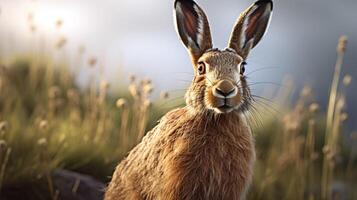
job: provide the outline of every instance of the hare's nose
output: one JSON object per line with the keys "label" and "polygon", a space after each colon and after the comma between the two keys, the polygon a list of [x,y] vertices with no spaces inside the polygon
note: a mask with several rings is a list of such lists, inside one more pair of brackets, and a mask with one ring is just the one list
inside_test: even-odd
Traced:
{"label": "hare's nose", "polygon": [[220,80],[212,89],[213,95],[220,98],[231,98],[237,95],[238,91],[237,92],[237,88],[231,81],[227,80]]}

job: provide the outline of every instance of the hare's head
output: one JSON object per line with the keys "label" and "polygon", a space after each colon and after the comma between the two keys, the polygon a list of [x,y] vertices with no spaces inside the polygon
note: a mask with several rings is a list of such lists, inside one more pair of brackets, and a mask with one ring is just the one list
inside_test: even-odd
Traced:
{"label": "hare's head", "polygon": [[175,0],[175,12],[177,31],[183,43],[187,48],[191,58],[194,69],[195,76],[190,88],[186,95],[186,100],[187,104],[197,111],[203,111],[212,110],[218,113],[228,113],[234,111],[241,112],[247,110],[252,100],[251,94],[244,75],[246,60],[250,50],[256,46],[263,36],[268,26],[273,8],[273,3],[269,0],[259,0],[242,13],[233,29],[229,43],[228,48],[221,50],[213,48],[209,24],[206,16],[203,10],[192,0]]}

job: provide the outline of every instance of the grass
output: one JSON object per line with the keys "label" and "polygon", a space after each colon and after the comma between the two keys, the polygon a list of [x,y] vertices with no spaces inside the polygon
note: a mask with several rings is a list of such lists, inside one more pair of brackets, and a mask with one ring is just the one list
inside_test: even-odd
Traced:
{"label": "grass", "polygon": [[[110,85],[106,81],[94,82],[87,88],[78,88],[72,74],[66,67],[55,68],[48,72],[51,62],[45,59],[39,62],[30,58],[18,58],[8,66],[2,66],[1,71],[0,125],[1,129],[0,148],[0,162],[1,166],[0,181],[2,191],[20,184],[41,182],[48,186],[45,191],[54,196],[56,191],[52,183],[50,174],[56,169],[67,169],[91,175],[102,181],[107,181],[115,166],[126,154],[156,122],[169,108],[161,109],[163,102],[168,101],[168,94],[163,94],[156,102],[151,102],[150,98],[153,88],[150,80],[138,80],[132,76],[128,89],[121,89],[118,95],[108,93]],[[352,198],[357,196],[352,188],[356,185],[355,159],[350,145],[346,145],[343,136],[343,122],[348,117],[344,110],[345,95],[334,87],[333,114],[333,121],[327,121],[326,115],[312,99],[312,91],[306,88],[302,91],[299,100],[292,106],[284,106],[275,100],[277,113],[270,106],[271,102],[259,102],[260,109],[267,111],[258,116],[261,125],[255,127],[257,150],[257,160],[254,178],[248,199],[336,199],[333,195],[342,195],[338,192],[332,193],[335,184],[341,182],[350,189],[347,195]],[[289,98],[288,88],[278,91],[281,102],[292,102]],[[348,87],[351,78],[346,76],[341,87]]]}
{"label": "grass", "polygon": [[[34,60],[27,58],[18,58],[12,65],[1,68],[0,107],[1,135],[0,167],[2,167],[0,181],[2,189],[10,188],[20,184],[35,182],[42,180],[49,185],[48,189],[52,195],[56,192],[49,175],[56,169],[68,169],[91,175],[103,181],[107,181],[117,163],[143,136],[147,127],[152,127],[165,110],[160,111],[149,101],[149,96],[152,91],[150,80],[144,80],[137,84],[133,82],[130,86],[131,97],[128,91],[122,95],[128,97],[119,99],[115,103],[115,99],[108,94],[109,84],[103,80],[98,87],[94,85],[90,88],[79,89],[67,68],[56,69],[50,75],[47,70],[49,63],[43,63],[33,64]],[[47,76],[53,77],[49,80]]]}
{"label": "grass", "polygon": [[[52,54],[61,55],[61,62],[50,59],[57,56],[43,54],[39,52],[7,59],[0,54],[0,194],[24,184],[31,190],[28,194],[48,196],[55,200],[58,193],[52,182],[51,173],[57,169],[67,169],[90,175],[107,183],[115,167],[131,148],[137,144],[146,132],[155,126],[157,120],[171,108],[180,106],[171,102],[168,93],[163,92],[161,96],[153,101],[152,92],[154,88],[150,80],[141,80],[131,75],[129,86],[113,90],[105,79],[97,80],[95,76],[85,87],[79,87],[74,77],[77,69],[67,63],[63,48],[68,40],[62,36],[56,41]],[[314,102],[312,90],[306,87],[302,90],[299,99],[295,101],[290,98],[295,85],[289,80],[283,83],[285,87],[268,95],[277,97],[269,100],[259,98],[257,102],[258,112],[252,115],[252,122],[256,139],[257,159],[253,181],[247,199],[307,199],[311,200],[324,199],[357,199],[357,193],[354,189],[357,185],[356,157],[352,148],[356,145],[357,135],[344,132],[343,124],[348,118],[345,99],[345,92],[353,78],[348,75],[342,77],[340,73],[347,39],[341,38],[337,49],[338,59],[330,92],[328,110],[324,111],[318,103]],[[89,70],[99,69],[97,57],[89,57],[86,64],[75,63]],[[30,28],[32,35],[37,30],[31,21]],[[78,51],[81,55],[86,49],[81,46]],[[56,25],[59,30],[63,21],[57,21]]]}

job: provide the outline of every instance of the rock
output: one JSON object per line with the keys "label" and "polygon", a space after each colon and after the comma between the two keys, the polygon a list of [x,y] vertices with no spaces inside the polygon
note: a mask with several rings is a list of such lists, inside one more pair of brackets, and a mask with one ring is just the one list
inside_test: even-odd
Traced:
{"label": "rock", "polygon": [[[58,170],[53,173],[52,179],[55,191],[58,196],[57,200],[103,200],[105,185],[89,176],[66,170]],[[43,179],[36,181],[32,182],[24,183],[8,186],[2,189],[0,193],[0,200],[52,200],[49,190],[47,181],[43,177]]]}
{"label": "rock", "polygon": [[59,170],[53,173],[53,181],[55,187],[59,193],[59,199],[68,200],[102,200],[104,194],[105,184],[98,181],[89,176],[80,174],[73,172],[65,170]]}

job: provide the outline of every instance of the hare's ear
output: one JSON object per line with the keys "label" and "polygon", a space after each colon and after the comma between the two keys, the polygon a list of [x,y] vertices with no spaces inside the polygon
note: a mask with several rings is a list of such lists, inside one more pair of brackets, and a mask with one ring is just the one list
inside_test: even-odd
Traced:
{"label": "hare's ear", "polygon": [[233,49],[245,59],[246,59],[248,55],[250,50],[255,47],[262,38],[266,31],[268,27],[270,20],[273,8],[273,2],[270,0],[259,0],[256,2],[240,15],[237,22],[233,29],[229,43],[229,47]]}
{"label": "hare's ear", "polygon": [[212,42],[210,30],[208,21],[206,16],[204,12],[194,1],[190,0],[176,0],[174,5],[175,9],[175,19],[177,31],[183,43],[188,50],[192,59],[193,64],[196,65],[198,60],[203,54],[208,49],[212,48]]}

